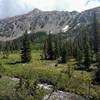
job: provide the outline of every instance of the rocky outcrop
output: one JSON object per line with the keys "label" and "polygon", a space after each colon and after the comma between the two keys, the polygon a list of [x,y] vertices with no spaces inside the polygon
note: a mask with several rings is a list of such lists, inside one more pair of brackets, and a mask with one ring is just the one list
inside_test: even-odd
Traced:
{"label": "rocky outcrop", "polygon": [[60,91],[56,91],[58,92],[54,92],[51,94],[47,95],[42,99],[45,100],[91,100],[89,98],[80,96],[73,93],[71,93]]}
{"label": "rocky outcrop", "polygon": [[57,33],[61,31],[61,29],[64,33],[65,32],[69,34],[75,35],[78,31],[79,34],[81,30],[84,25],[86,27],[88,25],[90,25],[90,27],[93,22],[93,14],[94,10],[96,13],[96,17],[99,24],[100,22],[100,7],[99,7],[85,11],[81,13],[75,11],[71,12],[65,11],[42,11],[38,9],[35,9],[27,14],[23,15],[17,16],[14,17],[1,20],[0,21],[0,40],[3,41],[7,41],[21,37],[25,31],[25,30],[29,30],[31,34],[32,33],[39,31],[44,31],[49,32],[50,30],[54,32],[52,33]]}

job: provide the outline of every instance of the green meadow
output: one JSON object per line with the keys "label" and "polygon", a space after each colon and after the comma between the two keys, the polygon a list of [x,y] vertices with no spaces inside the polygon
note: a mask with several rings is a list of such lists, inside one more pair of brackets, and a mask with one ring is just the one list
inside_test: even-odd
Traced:
{"label": "green meadow", "polygon": [[[28,91],[32,89],[32,87],[31,89],[32,84],[39,83],[45,83],[52,84],[55,88],[53,89],[57,90],[61,90],[73,93],[84,96],[88,96],[91,97],[91,96],[95,99],[99,100],[100,98],[100,87],[98,84],[97,86],[92,84],[92,78],[93,74],[94,73],[81,70],[75,70],[74,67],[76,63],[77,63],[75,59],[69,59],[66,64],[57,64],[57,61],[55,60],[40,60],[40,56],[42,52],[38,50],[39,51],[33,50],[31,56],[32,54],[32,57],[31,62],[27,63],[20,63],[21,59],[20,58],[20,52],[9,54],[8,58],[3,58],[3,56],[1,53],[0,60],[0,98],[1,98],[0,100],[4,99],[5,100],[8,98],[13,99],[17,97],[25,99],[25,100],[38,100],[44,96],[46,94],[50,92],[51,91],[46,91],[43,89],[36,88],[35,90],[33,89],[35,91],[36,95],[37,96],[33,99],[32,99],[33,97],[25,94],[27,90]],[[14,78],[23,79],[23,82],[27,85],[23,85],[19,88],[18,89],[19,83],[19,81],[13,80],[11,79]]]}

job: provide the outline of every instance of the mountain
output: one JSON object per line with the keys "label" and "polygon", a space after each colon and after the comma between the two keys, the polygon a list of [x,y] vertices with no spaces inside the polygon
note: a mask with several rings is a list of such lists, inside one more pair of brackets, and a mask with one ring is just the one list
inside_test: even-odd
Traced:
{"label": "mountain", "polygon": [[46,31],[48,33],[50,31],[54,32],[52,33],[57,33],[61,31],[62,31],[71,35],[71,34],[73,35],[77,33],[81,33],[79,32],[82,31],[83,26],[85,27],[89,25],[90,26],[92,25],[93,21],[93,17],[94,11],[96,14],[96,18],[99,26],[100,24],[100,7],[98,7],[96,8],[84,11],[80,13],[75,11],[71,12],[65,11],[42,11],[38,9],[35,9],[27,14],[13,17],[0,20],[0,41],[7,41],[11,40],[16,39],[22,36],[26,29],[27,31],[28,29],[28,33],[32,34],[39,31]]}
{"label": "mountain", "polygon": [[64,27],[68,24],[71,23],[72,20],[74,20],[78,13],[79,14],[78,12],[69,12],[65,11],[67,12],[61,11],[62,12],[57,11],[53,11],[49,12],[49,11],[44,12],[38,9],[34,9],[34,10],[30,12],[27,14],[23,15],[10,18],[5,19],[0,21],[0,36],[3,41],[4,39],[3,39],[5,36],[5,39],[12,38],[16,38],[21,36],[27,28],[27,30],[30,30],[31,28],[31,32],[44,31],[49,32],[51,30],[55,33],[57,33]]}

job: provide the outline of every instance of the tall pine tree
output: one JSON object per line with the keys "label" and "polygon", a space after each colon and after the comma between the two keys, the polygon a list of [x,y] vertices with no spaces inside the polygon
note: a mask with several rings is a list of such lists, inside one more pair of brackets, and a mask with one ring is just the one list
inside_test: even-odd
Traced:
{"label": "tall pine tree", "polygon": [[59,48],[58,39],[56,36],[54,39],[54,51],[55,59],[58,58],[59,58],[60,54]]}
{"label": "tall pine tree", "polygon": [[73,57],[80,63],[82,59],[83,55],[82,56],[82,51],[79,46],[77,41],[73,43]]}
{"label": "tall pine tree", "polygon": [[43,50],[43,59],[47,59],[47,50],[48,46],[47,48],[48,44],[47,46],[47,40],[44,41]]}
{"label": "tall pine tree", "polygon": [[85,32],[83,40],[84,42],[83,43],[83,47],[84,51],[83,49],[84,53],[84,60],[83,64],[85,65],[86,69],[89,69],[91,61],[90,58],[90,47],[88,34]]}
{"label": "tall pine tree", "polygon": [[54,58],[54,57],[53,44],[52,45],[52,41],[53,43],[51,34],[50,31],[46,41],[45,40],[43,49],[44,55],[44,59],[49,60],[53,60]]}
{"label": "tall pine tree", "polygon": [[94,50],[96,57],[97,66],[100,67],[100,34],[99,36],[98,32],[97,28],[98,30],[97,26],[98,28],[96,16],[96,12],[94,10],[93,22],[94,36]]}
{"label": "tall pine tree", "polygon": [[52,38],[50,31],[48,37],[47,42],[47,46],[48,44],[47,51],[47,59],[49,60],[53,60],[54,56],[53,50],[52,39]]}
{"label": "tall pine tree", "polygon": [[63,41],[62,32],[61,32],[59,33],[58,34],[58,45],[59,49],[58,47],[59,54],[60,56],[62,51]]}
{"label": "tall pine tree", "polygon": [[26,31],[23,37],[22,42],[21,56],[21,57],[22,62],[26,63],[24,62],[29,62],[31,59],[31,52],[30,41],[29,37],[27,33],[27,31]]}
{"label": "tall pine tree", "polygon": [[61,52],[61,63],[66,63],[67,59],[67,55],[66,44],[63,44]]}

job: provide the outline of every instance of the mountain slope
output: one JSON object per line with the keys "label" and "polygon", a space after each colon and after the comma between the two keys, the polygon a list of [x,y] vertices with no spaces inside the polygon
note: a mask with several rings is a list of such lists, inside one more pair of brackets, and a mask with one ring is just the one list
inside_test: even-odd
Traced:
{"label": "mountain slope", "polygon": [[44,12],[37,9],[34,9],[33,11],[25,15],[19,16],[18,16],[11,18],[5,19],[0,21],[0,37],[16,37],[20,36],[24,33],[25,29],[29,30],[30,28],[32,32],[35,31],[33,32],[41,31],[45,31],[49,32],[47,31],[51,30],[56,33],[60,31],[62,28],[63,27],[67,24],[69,24],[75,17],[78,13],[76,12],[62,12],[64,11],[60,12],[56,11],[48,12]]}
{"label": "mountain slope", "polygon": [[25,31],[25,30],[29,30],[32,34],[33,33],[40,31],[47,31],[45,32],[53,31],[53,33],[57,33],[61,31],[61,30],[68,33],[73,35],[73,34],[78,32],[79,33],[81,29],[81,27],[85,26],[86,27],[87,25],[91,25],[92,22],[93,24],[93,13],[95,10],[97,18],[99,24],[100,22],[100,7],[99,7],[85,11],[81,13],[73,11],[74,12],[60,11],[50,11],[52,12],[46,11],[44,12],[38,9],[35,9],[27,14],[19,16],[16,16],[14,17],[1,20],[0,21],[0,39],[1,41],[5,41],[15,39],[21,37]]}

